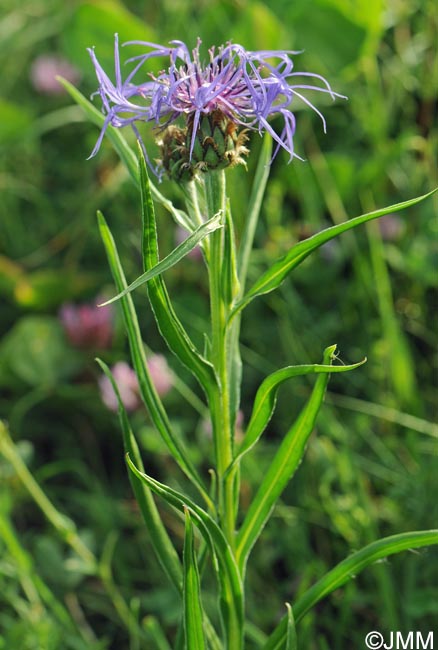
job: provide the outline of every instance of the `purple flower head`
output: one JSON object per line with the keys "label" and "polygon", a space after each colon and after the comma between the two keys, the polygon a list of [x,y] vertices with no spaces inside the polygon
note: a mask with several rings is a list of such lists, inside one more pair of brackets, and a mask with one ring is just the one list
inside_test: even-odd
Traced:
{"label": "purple flower head", "polygon": [[[93,49],[89,49],[99,82],[98,92],[101,96],[106,119],[92,156],[98,151],[105,131],[109,124],[116,127],[131,125],[138,137],[137,123],[142,121],[154,123],[159,128],[164,129],[182,117],[189,129],[188,157],[191,162],[203,117],[218,113],[235,124],[261,133],[267,130],[276,142],[274,157],[281,147],[289,153],[290,158],[299,157],[294,150],[293,141],[296,125],[292,105],[299,101],[311,108],[320,116],[325,132],[326,124],[323,115],[305,95],[308,90],[328,94],[333,99],[343,96],[333,91],[328,83],[322,76],[312,73],[294,71],[291,56],[297,52],[281,51],[247,51],[241,45],[229,43],[216,49],[211,47],[205,64],[200,57],[200,39],[191,53],[182,41],[173,41],[166,47],[147,42],[131,41],[124,45],[143,45],[151,51],[127,60],[134,66],[122,82],[117,34],[115,40],[115,85],[100,66]],[[168,58],[168,67],[157,75],[150,74],[146,79],[138,79],[149,59],[158,56]],[[275,116],[281,116],[283,124],[280,134],[272,127],[269,120]]]}

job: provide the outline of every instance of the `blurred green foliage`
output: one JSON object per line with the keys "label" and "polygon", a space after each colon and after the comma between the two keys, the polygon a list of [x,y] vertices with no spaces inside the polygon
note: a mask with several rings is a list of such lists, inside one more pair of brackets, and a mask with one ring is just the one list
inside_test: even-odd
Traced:
{"label": "blurred green foliage", "polygon": [[[171,644],[179,617],[178,600],[155,563],[129,487],[116,417],[100,402],[94,349],[76,351],[65,337],[57,316],[65,302],[86,302],[113,288],[95,223],[96,208],[103,209],[116,236],[128,279],[140,273],[138,196],[107,141],[94,160],[86,161],[98,134],[66,96],[40,93],[32,83],[32,66],[39,55],[63,56],[81,72],[80,88],[87,96],[96,89],[94,73],[85,48],[93,45],[107,70],[112,67],[114,31],[122,41],[139,39],[162,43],[179,38],[193,46],[200,35],[206,47],[232,39],[250,49],[297,49],[296,66],[323,74],[350,101],[322,102],[329,128],[326,136],[316,115],[299,109],[296,149],[307,161],[288,164],[282,153],[274,160],[250,272],[250,281],[295,242],[332,223],[424,193],[437,184],[437,39],[433,0],[313,1],[199,0],[119,1],[0,0],[0,56],[2,76],[0,107],[0,417],[8,420],[17,450],[57,509],[75,522],[80,539],[106,567],[107,573],[91,573],[58,528],[51,526],[6,457],[0,459],[0,649],[164,648],[163,630]],[[246,423],[257,387],[268,372],[286,364],[317,362],[323,348],[336,341],[347,364],[368,355],[369,363],[351,375],[332,378],[326,404],[302,466],[256,548],[248,581],[249,648],[256,647],[283,613],[283,602],[292,600],[326,570],[353,550],[384,534],[435,526],[438,513],[436,459],[436,330],[438,235],[438,198],[325,246],[276,292],[249,305],[244,315],[242,353],[245,364],[242,409]],[[322,604],[298,627],[299,648],[360,648],[367,630],[431,630],[438,612],[438,562],[436,549],[377,565]],[[175,426],[188,441],[195,461],[208,471],[211,455],[208,427],[194,386],[181,368],[173,366],[179,382],[165,400]],[[199,342],[208,326],[204,274],[196,259],[186,259],[166,275],[178,314]],[[278,408],[260,449],[245,461],[243,501],[246,505],[277,443],[309,391],[305,380],[281,389]],[[142,412],[131,417],[151,473],[179,485],[183,480]],[[242,225],[260,140],[254,133],[248,171],[239,168],[227,174],[237,232]],[[141,315],[145,342],[155,351],[164,351],[141,289],[135,297]],[[111,573],[147,643],[123,619],[123,610],[102,576]],[[102,354],[108,364],[128,357],[127,345],[116,317],[113,346]],[[162,253],[175,244],[175,228],[168,215],[158,209]],[[180,548],[185,528],[163,507],[163,517]],[[178,202],[178,188],[164,180],[160,190]]]}

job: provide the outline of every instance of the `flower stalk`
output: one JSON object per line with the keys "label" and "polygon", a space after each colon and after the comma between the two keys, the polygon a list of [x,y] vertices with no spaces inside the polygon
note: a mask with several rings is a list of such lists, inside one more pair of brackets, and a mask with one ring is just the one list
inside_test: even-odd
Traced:
{"label": "flower stalk", "polygon": [[205,175],[205,191],[208,214],[209,218],[220,211],[223,215],[224,227],[213,233],[210,239],[209,281],[210,289],[211,324],[211,358],[218,380],[218,388],[212,404],[212,421],[218,483],[219,514],[228,541],[233,547],[234,541],[234,500],[232,484],[225,474],[233,456],[233,435],[231,418],[230,395],[229,358],[233,351],[229,349],[229,340],[226,326],[229,309],[229,305],[224,294],[224,288],[222,280],[222,272],[224,261],[225,247],[224,243],[227,226],[225,216],[226,204],[225,174],[222,170],[209,173]]}

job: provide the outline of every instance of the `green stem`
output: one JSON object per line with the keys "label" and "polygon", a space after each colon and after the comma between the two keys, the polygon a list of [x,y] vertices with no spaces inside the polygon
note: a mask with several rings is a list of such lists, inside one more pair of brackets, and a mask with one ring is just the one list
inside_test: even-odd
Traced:
{"label": "green stem", "polygon": [[[201,205],[203,202],[200,193],[200,181],[195,179],[182,185],[182,189],[185,196],[186,209],[194,230],[195,229],[203,224],[206,220]],[[209,260],[210,248],[210,240],[207,236],[200,244],[207,262]]]}
{"label": "green stem", "polygon": [[[222,270],[224,263],[224,228],[213,232],[210,238],[210,259],[209,270],[212,336],[211,360],[218,378],[219,387],[213,399],[212,410],[213,430],[218,480],[218,486],[219,514],[223,530],[231,546],[234,547],[235,512],[233,482],[229,476],[224,476],[227,468],[232,459],[232,443],[233,439],[231,422],[229,366],[228,362],[230,351],[226,331],[226,326],[229,307],[228,303],[224,296],[222,280]],[[225,223],[225,175],[223,171],[207,173],[205,180],[207,208],[209,218],[220,211],[223,211]]]}
{"label": "green stem", "polygon": [[182,186],[183,191],[186,197],[186,203],[190,217],[195,227],[200,226],[205,221],[202,215],[202,211],[200,206],[198,190],[198,180],[194,180],[189,182]]}
{"label": "green stem", "polygon": [[[232,399],[233,366],[232,361],[236,356],[238,337],[232,335],[227,323],[235,290],[232,270],[234,262],[234,235],[226,213],[225,175],[223,171],[208,172],[204,177],[205,199],[208,219],[220,212],[222,216],[223,227],[212,233],[208,239],[208,252],[207,256],[209,276],[211,322],[211,335],[209,359],[213,366],[217,381],[208,398],[212,421],[217,485],[217,510],[220,526],[233,554],[235,545],[236,505],[236,477],[238,473],[226,471],[232,461],[233,451],[235,406]],[[225,579],[222,592],[223,621],[224,625],[224,649],[229,650],[241,650],[243,646],[243,631],[241,619],[235,608],[235,585]]]}

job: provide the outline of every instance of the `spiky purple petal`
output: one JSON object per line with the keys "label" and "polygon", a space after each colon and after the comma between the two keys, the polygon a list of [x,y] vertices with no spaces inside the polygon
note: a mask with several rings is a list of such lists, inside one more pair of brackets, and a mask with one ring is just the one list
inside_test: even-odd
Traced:
{"label": "spiky purple petal", "polygon": [[[302,92],[308,90],[330,94],[332,99],[343,96],[333,91],[327,80],[319,74],[294,71],[291,55],[299,52],[265,50],[257,52],[245,50],[241,45],[229,43],[216,49],[210,48],[207,63],[200,63],[200,39],[191,53],[184,42],[175,40],[167,47],[148,42],[131,41],[123,45],[141,45],[151,49],[145,54],[128,59],[127,63],[135,63],[134,67],[123,82],[120,66],[118,39],[115,35],[115,86],[98,62],[93,49],[88,49],[99,81],[98,93],[102,100],[102,110],[107,117],[92,154],[97,153],[106,129],[110,124],[117,128],[130,125],[138,136],[136,122],[152,122],[162,129],[182,117],[191,121],[193,130],[190,151],[191,158],[197,131],[201,116],[218,110],[237,124],[253,130],[269,132],[276,143],[274,157],[281,147],[289,153],[290,159],[299,157],[294,150],[293,144],[296,122],[291,106],[294,98],[299,99],[320,116],[325,132],[326,126],[324,116]],[[166,57],[169,61],[169,67],[156,76],[149,74],[149,79],[139,83],[134,83],[134,78],[149,60],[156,57]],[[274,116],[279,116],[284,120],[280,135],[267,121]],[[313,79],[316,83],[306,82]]]}

